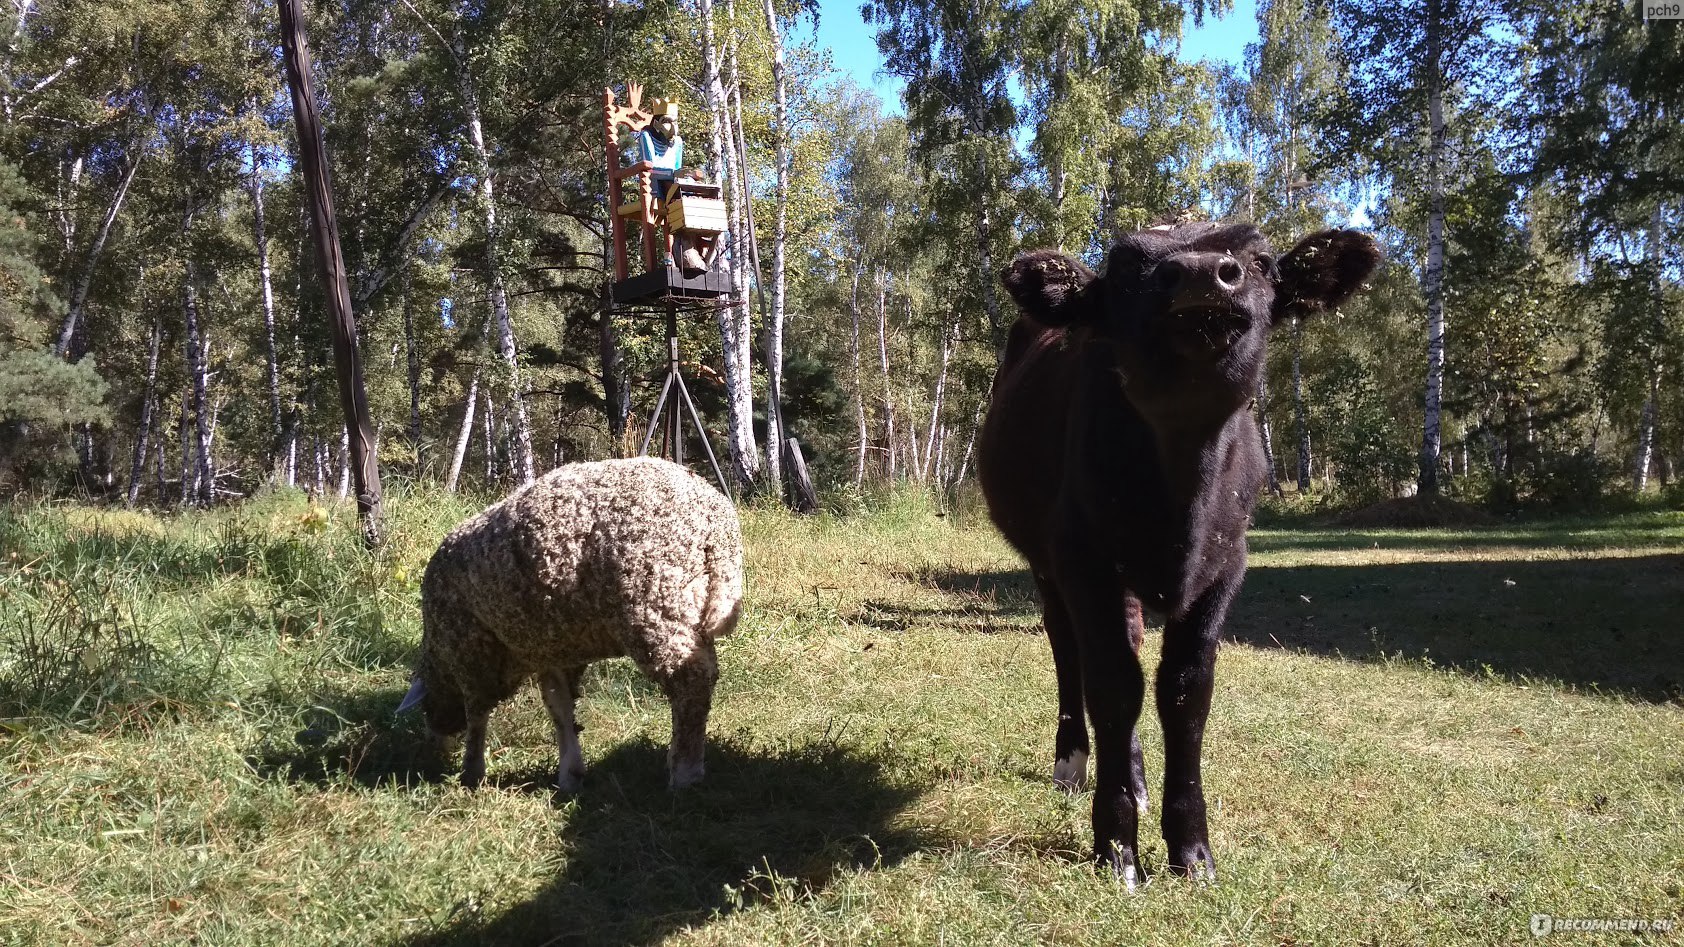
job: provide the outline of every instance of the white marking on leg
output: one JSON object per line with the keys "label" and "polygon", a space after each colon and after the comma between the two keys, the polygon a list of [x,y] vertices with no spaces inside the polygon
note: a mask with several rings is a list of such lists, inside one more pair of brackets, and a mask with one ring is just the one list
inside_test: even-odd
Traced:
{"label": "white marking on leg", "polygon": [[669,781],[669,788],[673,790],[679,790],[688,788],[700,782],[704,775],[704,764],[699,760],[693,763],[677,763],[672,768]]}
{"label": "white marking on leg", "polygon": [[1053,775],[1055,786],[1068,792],[1080,792],[1086,790],[1088,783],[1087,769],[1088,753],[1081,750],[1073,750],[1069,756],[1056,760]]}
{"label": "white marking on leg", "polygon": [[540,678],[540,688],[546,707],[550,712],[556,733],[558,753],[557,789],[564,793],[577,793],[581,787],[585,768],[578,733],[574,718],[574,696],[563,672],[552,672]]}

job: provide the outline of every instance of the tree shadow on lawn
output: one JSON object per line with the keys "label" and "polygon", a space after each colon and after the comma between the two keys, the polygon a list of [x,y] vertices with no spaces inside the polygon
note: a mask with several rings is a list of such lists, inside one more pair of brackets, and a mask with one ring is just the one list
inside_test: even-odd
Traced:
{"label": "tree shadow on lawn", "polygon": [[1680,526],[1675,522],[1659,518],[1648,521],[1624,522],[1567,519],[1446,529],[1430,528],[1402,528],[1388,529],[1332,527],[1292,528],[1272,525],[1255,527],[1248,532],[1247,541],[1252,555],[1304,551],[1391,550],[1452,550],[1497,548],[1566,549],[1583,552],[1654,547],[1660,549],[1676,547]]}
{"label": "tree shadow on lawn", "polygon": [[[893,866],[912,853],[942,843],[930,830],[897,819],[924,791],[918,785],[889,778],[886,758],[828,740],[779,751],[709,736],[706,778],[697,786],[676,794],[667,789],[666,747],[646,740],[626,742],[589,761],[585,782],[554,838],[554,857],[533,863],[536,869],[561,866],[535,895],[495,916],[457,909],[425,931],[392,942],[403,947],[453,947],[457,945],[640,945],[657,943],[678,930],[773,898],[823,891],[839,873]],[[326,786],[349,776],[359,784],[393,790],[453,778],[456,768],[427,751],[414,718],[395,721],[390,711],[401,694],[395,691],[358,698],[338,710],[343,727],[314,745],[258,752],[252,762],[266,776]],[[486,789],[554,795],[552,755],[544,766],[512,771],[491,766]]]}
{"label": "tree shadow on lawn", "polygon": [[1684,703],[1684,648],[1680,648],[1680,602],[1684,602],[1684,557],[1671,555],[1558,560],[1428,562],[1350,566],[1252,566],[1242,592],[1230,611],[1224,636],[1255,647],[1292,649],[1351,659],[1426,659],[1479,676],[1491,675],[1510,680],[1551,679],[1576,687],[1649,701]]}
{"label": "tree shadow on lawn", "polygon": [[[1552,560],[1444,561],[1388,564],[1281,566],[1253,563],[1227,621],[1224,636],[1255,647],[1296,649],[1348,659],[1379,660],[1398,656],[1448,665],[1478,676],[1493,675],[1507,680],[1552,679],[1572,686],[1654,702],[1684,703],[1684,617],[1684,555],[1660,555]],[[1028,571],[927,570],[902,576],[959,597],[964,605],[921,609],[892,603],[867,602],[860,621],[892,629],[925,626],[977,631],[979,615],[1039,618],[1040,609]],[[1339,548],[1336,544],[1304,542],[1305,548]],[[1159,626],[1158,616],[1148,615],[1148,625]],[[1039,623],[1020,630],[1039,631]]]}

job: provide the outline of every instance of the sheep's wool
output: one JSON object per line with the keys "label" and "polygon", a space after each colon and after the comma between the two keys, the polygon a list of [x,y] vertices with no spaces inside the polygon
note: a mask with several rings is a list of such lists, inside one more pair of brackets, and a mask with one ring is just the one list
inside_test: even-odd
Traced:
{"label": "sheep's wool", "polygon": [[544,670],[579,667],[604,658],[627,656],[658,679],[677,674],[698,649],[734,628],[742,592],[742,554],[739,522],[732,502],[684,467],[652,457],[567,465],[549,473],[451,531],[430,561],[421,587],[426,631],[422,658],[462,686],[471,709],[476,696],[498,701],[513,682]]}

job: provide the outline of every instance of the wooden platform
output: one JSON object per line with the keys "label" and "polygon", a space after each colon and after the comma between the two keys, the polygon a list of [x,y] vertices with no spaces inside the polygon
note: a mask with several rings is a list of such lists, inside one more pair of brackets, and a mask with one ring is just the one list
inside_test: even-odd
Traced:
{"label": "wooden platform", "polygon": [[685,300],[706,299],[727,295],[731,290],[729,273],[716,269],[693,278],[686,278],[678,267],[669,265],[648,273],[640,274],[615,283],[612,288],[613,298],[616,303],[628,304],[658,302],[669,298]]}

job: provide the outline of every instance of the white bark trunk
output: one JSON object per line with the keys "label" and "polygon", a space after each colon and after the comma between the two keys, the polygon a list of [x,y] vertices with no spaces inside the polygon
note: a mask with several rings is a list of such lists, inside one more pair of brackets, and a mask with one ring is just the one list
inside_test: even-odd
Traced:
{"label": "white bark trunk", "polygon": [[149,353],[134,455],[126,495],[126,505],[132,508],[138,500],[147,453],[148,442],[157,398],[156,383],[162,336],[162,314],[155,314],[150,340]]}
{"label": "white bark trunk", "polygon": [[1444,272],[1445,208],[1443,165],[1446,140],[1442,98],[1442,35],[1443,29],[1441,0],[1426,0],[1427,94],[1430,138],[1428,161],[1429,204],[1426,269],[1423,282],[1427,305],[1427,369],[1425,386],[1423,439],[1420,457],[1420,493],[1435,496],[1438,492],[1438,468],[1441,449],[1441,404],[1446,351],[1446,319],[1443,289]]}
{"label": "white bark trunk", "polygon": [[339,453],[339,467],[340,471],[337,492],[338,499],[342,501],[348,498],[350,490],[352,459],[350,448],[350,441],[348,429],[342,426]]}
{"label": "white bark trunk", "polygon": [[483,132],[477,93],[467,69],[463,50],[457,49],[459,89],[463,97],[470,143],[475,157],[478,180],[477,192],[485,228],[485,262],[488,299],[496,333],[497,350],[506,371],[510,406],[513,411],[513,467],[521,484],[530,483],[535,477],[531,431],[524,395],[524,386],[506,288],[501,267],[500,238],[495,201],[495,188],[489,154]]}
{"label": "white bark trunk", "polygon": [[924,449],[919,474],[920,480],[929,481],[931,474],[931,464],[935,449],[945,393],[945,385],[953,346],[952,340],[957,334],[958,326],[954,325],[951,332],[944,332],[941,342],[939,368],[933,393],[931,415],[928,430],[928,440]]}
{"label": "white bark trunk", "polygon": [[853,485],[858,488],[863,481],[869,440],[869,435],[865,393],[863,389],[861,347],[860,342],[861,316],[858,297],[860,277],[864,268],[863,259],[856,262],[851,280],[850,307],[851,322],[850,353],[852,368],[852,386],[856,412],[856,460]]}
{"label": "white bark trunk", "polygon": [[1282,492],[1276,468],[1276,458],[1272,435],[1272,428],[1267,411],[1267,396],[1268,392],[1266,367],[1259,374],[1256,401],[1256,414],[1265,461],[1268,470],[1267,485],[1271,493],[1279,497]]}
{"label": "white bark trunk", "polygon": [[1312,475],[1312,461],[1307,416],[1307,404],[1303,388],[1301,364],[1302,352],[1302,320],[1295,317],[1292,323],[1292,335],[1293,353],[1292,366],[1293,388],[1292,395],[1297,442],[1297,458],[1296,481],[1299,494],[1308,492]]}
{"label": "white bark trunk", "polygon": [[260,296],[263,313],[267,367],[266,378],[270,405],[272,436],[269,463],[271,476],[279,480],[284,437],[275,328],[275,313],[271,265],[267,239],[260,152],[254,142],[250,147],[251,169],[248,181],[248,188],[253,205],[254,239],[260,278]]}
{"label": "white bark trunk", "polygon": [[886,471],[887,480],[893,481],[897,474],[895,427],[895,413],[891,390],[887,335],[887,315],[886,300],[887,288],[883,272],[878,271],[877,302],[879,350],[883,398],[884,440]]}
{"label": "white bark trunk", "polygon": [[783,361],[783,331],[785,316],[785,288],[787,209],[791,155],[786,80],[781,28],[772,0],[763,0],[762,4],[772,48],[772,70],[774,89],[775,216],[773,246],[770,324],[767,329],[767,368],[768,372],[767,415],[767,469],[770,482],[782,484],[781,450],[783,437],[781,405]]}
{"label": "white bark trunk", "polygon": [[[729,304],[715,309],[722,342],[728,421],[728,450],[737,483],[743,492],[751,491],[760,471],[753,426],[751,363],[751,323],[743,290],[740,209],[747,190],[738,191],[740,174],[723,178],[732,197],[732,251],[733,292]],[[722,84],[719,55],[715,41],[712,0],[699,0],[706,108],[710,115],[710,148],[707,165],[711,177],[717,181],[722,179],[731,123],[727,98]]]}
{"label": "white bark trunk", "polygon": [[473,429],[478,398],[480,371],[476,368],[472,376],[465,401],[464,416],[459,431],[446,482],[446,492],[455,493]]}
{"label": "white bark trunk", "polygon": [[209,506],[213,499],[212,480],[210,413],[208,401],[208,369],[195,288],[196,266],[190,258],[186,263],[183,285],[183,308],[186,332],[185,350],[195,431],[196,463],[193,477],[195,489],[191,493],[191,504]]}
{"label": "white bark trunk", "polygon": [[[1634,463],[1634,487],[1639,494],[1645,491],[1654,457],[1658,423],[1660,386],[1663,372],[1663,367],[1656,353],[1651,355],[1647,396],[1641,413],[1638,446]],[[1658,200],[1650,217],[1648,238],[1649,261],[1651,265],[1652,293],[1657,328],[1664,328],[1666,304],[1662,279],[1661,228],[1663,208]]]}
{"label": "white bark trunk", "polygon": [[137,144],[133,157],[116,189],[80,267],[68,303],[67,312],[54,347],[54,353],[64,358],[70,350],[71,343],[85,307],[94,274],[115,221],[125,200],[144,153]]}

